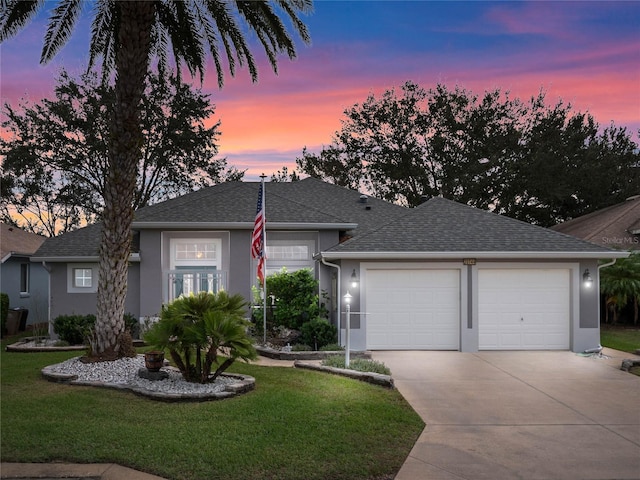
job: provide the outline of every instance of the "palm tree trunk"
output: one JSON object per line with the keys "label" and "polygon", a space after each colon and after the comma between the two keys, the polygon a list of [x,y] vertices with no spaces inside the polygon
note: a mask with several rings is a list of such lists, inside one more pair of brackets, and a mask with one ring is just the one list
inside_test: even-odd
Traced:
{"label": "palm tree trunk", "polygon": [[98,351],[93,354],[108,357],[118,357],[119,339],[124,330],[125,301],[127,292],[128,263],[131,247],[131,226],[133,219],[133,203],[136,186],[137,164],[141,153],[142,137],[140,122],[140,102],[143,94],[149,59],[151,30],[155,13],[155,1],[123,1],[118,3],[121,16],[119,35],[120,47],[116,57],[116,77],[115,84],[116,102],[111,113],[108,174],[105,180],[105,203],[103,215],[103,228],[101,240],[96,323],[96,331]]}

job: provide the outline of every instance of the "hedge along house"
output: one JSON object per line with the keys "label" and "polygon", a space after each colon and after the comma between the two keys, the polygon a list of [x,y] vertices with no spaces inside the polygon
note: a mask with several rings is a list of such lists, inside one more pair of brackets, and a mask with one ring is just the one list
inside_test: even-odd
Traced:
{"label": "hedge along house", "polygon": [[[625,257],[625,253],[436,197],[411,210],[309,177],[294,183],[266,183],[267,272],[311,268],[328,298],[332,323],[344,327],[342,299],[348,288],[352,297],[351,340],[352,349],[428,349],[474,351],[485,349],[557,349],[579,351],[599,345],[598,298],[598,260]],[[135,249],[131,256],[126,310],[139,317],[158,315],[161,305],[180,295],[203,290],[224,290],[251,298],[251,286],[256,283],[256,263],[249,254],[259,183],[236,182],[221,184],[139,210],[133,223]],[[51,274],[51,315],[94,312],[100,225],[95,225],[46,241],[33,258],[46,264]],[[348,285],[354,272],[359,281],[356,289]]]}

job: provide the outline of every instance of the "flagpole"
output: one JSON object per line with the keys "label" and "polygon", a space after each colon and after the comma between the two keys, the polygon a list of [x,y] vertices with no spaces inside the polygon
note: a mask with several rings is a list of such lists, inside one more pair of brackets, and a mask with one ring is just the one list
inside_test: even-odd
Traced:
{"label": "flagpole", "polygon": [[263,344],[266,345],[267,331],[267,298],[266,275],[266,219],[265,188],[265,181],[266,175],[262,174],[260,177],[261,181],[263,217],[264,218],[263,229],[262,233],[263,237],[262,253],[264,269],[263,288]]}

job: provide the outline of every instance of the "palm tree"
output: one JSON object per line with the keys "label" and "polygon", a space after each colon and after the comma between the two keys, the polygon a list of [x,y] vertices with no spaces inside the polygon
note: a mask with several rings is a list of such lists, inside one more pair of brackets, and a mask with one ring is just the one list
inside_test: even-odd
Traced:
{"label": "palm tree", "polygon": [[[119,357],[120,337],[124,330],[123,316],[131,242],[131,226],[134,212],[132,208],[136,185],[136,172],[142,141],[140,122],[141,98],[152,58],[157,58],[160,73],[165,72],[170,51],[179,67],[184,63],[192,76],[204,76],[206,62],[211,55],[216,69],[219,87],[223,85],[222,49],[226,57],[231,75],[235,73],[236,64],[248,67],[252,80],[257,81],[257,66],[241,28],[244,23],[258,38],[273,69],[277,74],[277,56],[283,52],[290,58],[296,58],[295,43],[275,9],[282,11],[305,44],[310,41],[309,33],[298,15],[312,11],[312,0],[241,1],[237,0],[163,0],[141,1],[94,0],[88,70],[95,66],[98,58],[102,58],[102,75],[105,82],[115,72],[115,103],[110,113],[109,169],[105,179],[105,206],[102,218],[103,226],[99,255],[100,259],[96,317],[97,355],[106,359]],[[50,15],[41,58],[42,63],[49,61],[69,39],[86,2],[82,0],[59,0]],[[0,0],[0,43],[14,35],[32,19],[47,3],[43,0]]]}
{"label": "palm tree", "polygon": [[640,253],[632,253],[628,258],[620,259],[614,264],[601,270],[600,287],[602,294],[604,294],[607,308],[607,320],[609,307],[613,312],[613,324],[617,323],[618,311],[623,308],[631,301],[634,306],[634,325],[638,325],[638,305],[640,298]]}

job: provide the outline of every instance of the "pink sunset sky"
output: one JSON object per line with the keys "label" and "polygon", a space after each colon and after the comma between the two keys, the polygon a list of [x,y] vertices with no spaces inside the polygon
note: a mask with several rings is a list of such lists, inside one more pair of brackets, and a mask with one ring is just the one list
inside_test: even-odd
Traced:
{"label": "pink sunset sky", "polygon": [[[640,2],[541,2],[315,1],[315,13],[305,18],[312,37],[311,46],[299,45],[296,61],[281,58],[277,77],[264,60],[259,63],[259,82],[252,84],[246,71],[240,70],[234,79],[227,74],[224,87],[218,90],[214,70],[208,70],[203,87],[217,108],[211,122],[221,120],[220,154],[234,167],[247,171],[245,179],[254,180],[262,173],[270,175],[286,165],[291,171],[304,146],[314,152],[331,143],[333,133],[339,129],[344,110],[365,100],[369,92],[378,95],[411,79],[427,90],[440,82],[452,88],[458,85],[479,95],[496,87],[526,101],[543,89],[550,105],[561,99],[576,111],[591,113],[602,128],[611,125],[626,127],[637,143],[640,126]],[[85,21],[52,63],[43,66],[38,63],[46,26],[46,15],[41,16],[21,33],[0,45],[0,95],[3,102],[16,106],[22,97],[34,102],[53,95],[54,80],[62,66],[74,74],[86,68],[88,35]],[[254,49],[255,56],[261,60],[258,47]]]}

